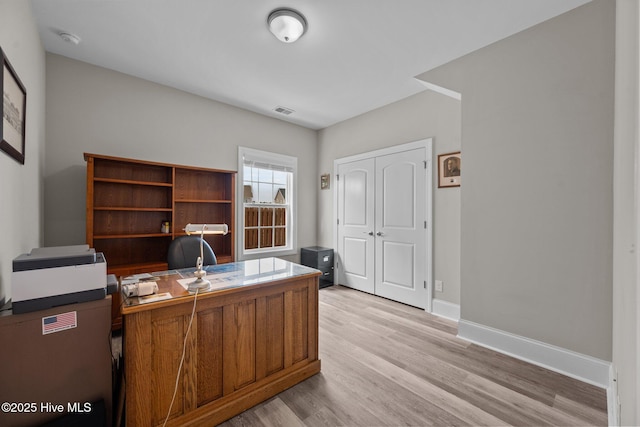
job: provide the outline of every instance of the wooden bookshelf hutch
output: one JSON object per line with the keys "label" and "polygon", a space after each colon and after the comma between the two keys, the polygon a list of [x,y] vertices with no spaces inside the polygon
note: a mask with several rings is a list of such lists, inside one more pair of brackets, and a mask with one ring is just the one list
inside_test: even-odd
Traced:
{"label": "wooden bookshelf hutch", "polygon": [[[118,277],[140,273],[167,270],[167,249],[174,238],[185,234],[183,229],[187,223],[226,223],[229,227],[229,234],[204,236],[215,252],[218,263],[234,262],[235,171],[230,171],[184,166],[85,153],[84,157],[87,165],[86,224],[86,242],[98,252],[104,253],[107,263],[108,273]],[[120,310],[121,299],[119,294],[113,297],[112,321],[114,330],[122,326]],[[169,233],[162,233],[162,224],[168,220],[170,226]]]}

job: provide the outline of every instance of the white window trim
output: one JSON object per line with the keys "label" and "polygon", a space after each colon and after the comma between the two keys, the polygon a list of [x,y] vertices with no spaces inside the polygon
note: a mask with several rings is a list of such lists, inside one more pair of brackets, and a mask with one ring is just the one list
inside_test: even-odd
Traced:
{"label": "white window trim", "polygon": [[[297,187],[297,158],[295,157],[239,146],[238,149],[238,174],[236,182],[236,260],[243,260],[261,258],[267,256],[276,256],[293,255],[297,253]],[[253,249],[248,253],[244,250],[244,201],[242,196],[244,193],[244,161],[245,157],[253,161],[258,162],[284,166],[293,170],[292,177],[292,190],[287,197],[290,197],[290,212],[288,220],[288,243],[287,247],[274,249],[273,248]]]}

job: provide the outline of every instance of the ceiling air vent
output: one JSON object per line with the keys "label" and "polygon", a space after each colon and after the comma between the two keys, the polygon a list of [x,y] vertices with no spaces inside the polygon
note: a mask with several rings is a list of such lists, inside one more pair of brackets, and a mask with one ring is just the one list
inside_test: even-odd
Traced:
{"label": "ceiling air vent", "polygon": [[279,106],[278,106],[274,108],[274,111],[281,114],[288,115],[292,114],[295,111],[293,110],[285,107]]}

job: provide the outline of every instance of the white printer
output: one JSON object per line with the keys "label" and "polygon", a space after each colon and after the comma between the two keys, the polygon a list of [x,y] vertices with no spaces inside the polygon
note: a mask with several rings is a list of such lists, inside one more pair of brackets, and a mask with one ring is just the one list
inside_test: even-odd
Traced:
{"label": "white printer", "polygon": [[101,299],[106,296],[107,280],[107,270],[106,261],[102,253],[98,253],[87,245],[75,245],[43,248],[33,248],[29,254],[22,254],[13,260],[12,289],[13,312],[19,314],[69,304]]}

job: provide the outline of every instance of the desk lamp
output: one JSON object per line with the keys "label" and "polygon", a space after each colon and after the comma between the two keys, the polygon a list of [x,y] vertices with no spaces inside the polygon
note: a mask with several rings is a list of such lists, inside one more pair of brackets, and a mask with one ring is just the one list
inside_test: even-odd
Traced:
{"label": "desk lamp", "polygon": [[203,234],[211,234],[226,235],[228,232],[228,228],[227,224],[187,224],[184,229],[187,235],[195,234],[200,235],[200,255],[197,259],[196,264],[196,270],[194,273],[196,280],[188,284],[188,293],[195,293],[199,291],[206,291],[210,289],[211,283],[204,278],[207,272],[202,269],[204,256],[203,255]]}

